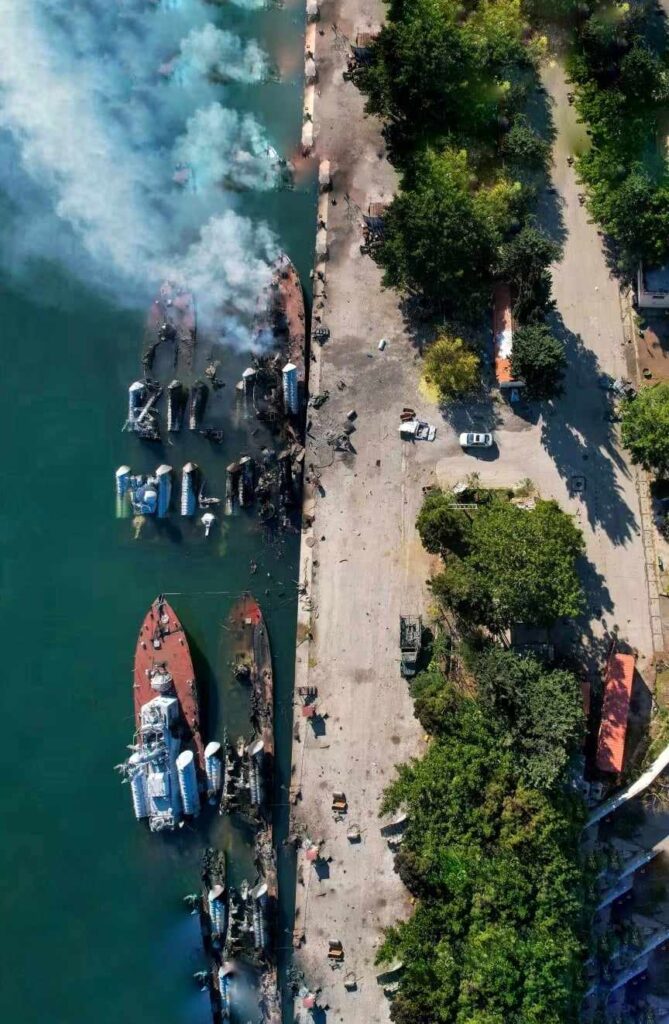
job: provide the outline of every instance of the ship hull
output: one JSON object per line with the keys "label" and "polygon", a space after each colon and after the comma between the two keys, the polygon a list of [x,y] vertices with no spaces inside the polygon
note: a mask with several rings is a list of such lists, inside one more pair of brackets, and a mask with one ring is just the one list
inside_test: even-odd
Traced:
{"label": "ship hull", "polygon": [[277,262],[275,270],[273,311],[274,333],[283,357],[297,368],[298,387],[301,405],[305,402],[308,382],[307,376],[306,329],[306,313],[303,292],[299,275],[291,260],[284,253]]}
{"label": "ship hull", "polygon": [[199,704],[195,675],[187,638],[183,626],[170,604],[162,597],[154,601],[141,626],[135,652],[134,671],[134,700],[136,728],[140,731],[142,707],[157,696],[150,683],[150,675],[157,665],[164,665],[172,678],[174,691],[179,703],[179,727],[182,750],[192,750],[199,771],[204,772],[204,749],[200,731]]}
{"label": "ship hull", "polygon": [[244,677],[252,686],[255,706],[254,721],[258,734],[262,737],[264,752],[272,758],[274,751],[273,677],[271,651],[268,630],[258,602],[248,593],[236,602],[230,614],[230,628],[234,670],[239,677]]}

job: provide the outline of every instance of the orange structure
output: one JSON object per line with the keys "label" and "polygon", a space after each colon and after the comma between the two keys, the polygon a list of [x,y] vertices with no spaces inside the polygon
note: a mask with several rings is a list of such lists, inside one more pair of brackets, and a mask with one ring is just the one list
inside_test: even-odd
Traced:
{"label": "orange structure", "polygon": [[496,379],[500,388],[522,387],[524,382],[513,377],[511,361],[513,342],[513,325],[511,295],[510,286],[500,283],[495,286],[493,293],[493,332],[495,371]]}
{"label": "orange structure", "polygon": [[610,656],[607,667],[600,728],[598,738],[596,764],[599,769],[606,772],[619,773],[622,769],[632,687],[636,661],[632,655],[615,653]]}

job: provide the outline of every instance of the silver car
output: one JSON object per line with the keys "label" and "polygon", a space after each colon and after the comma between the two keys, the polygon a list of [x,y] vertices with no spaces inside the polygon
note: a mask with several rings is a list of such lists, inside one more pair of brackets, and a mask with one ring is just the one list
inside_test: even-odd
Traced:
{"label": "silver car", "polygon": [[459,442],[462,448],[475,448],[473,447],[490,448],[493,444],[493,435],[490,433],[484,433],[466,432],[459,435]]}

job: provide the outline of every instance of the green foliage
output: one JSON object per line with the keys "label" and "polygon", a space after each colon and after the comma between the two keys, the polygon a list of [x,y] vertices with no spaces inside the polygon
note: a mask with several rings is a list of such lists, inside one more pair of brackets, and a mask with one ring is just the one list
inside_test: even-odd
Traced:
{"label": "green foliage", "polygon": [[640,5],[596,11],[583,21],[577,33],[577,44],[569,69],[576,86],[576,98],[579,114],[589,127],[592,145],[578,160],[579,175],[588,188],[589,207],[594,217],[617,242],[623,263],[632,271],[640,259],[650,264],[664,261],[669,255],[669,176],[663,142],[665,110],[669,95],[669,59],[666,52],[657,52],[649,41],[647,14]]}
{"label": "green foliage", "polygon": [[429,151],[424,154],[412,177],[411,186],[400,191],[386,211],[384,239],[378,250],[378,258],[385,271],[384,283],[389,286],[421,292],[437,306],[445,311],[460,313],[467,307],[480,307],[490,286],[492,265],[499,245],[511,222],[516,188],[505,180],[492,188],[474,190],[466,152],[447,149],[440,153]]}
{"label": "green foliage", "polygon": [[[356,70],[355,81],[367,96],[367,111],[382,116],[390,152],[404,172],[401,188],[386,214],[384,240],[373,252],[383,269],[385,285],[421,294],[435,310],[459,320],[478,317],[488,298],[500,245],[523,218],[531,193],[526,174],[546,167],[547,147],[520,112],[534,75],[534,54],[519,0],[487,0],[464,6],[456,0],[390,0],[388,20],[371,47],[370,60]],[[498,173],[501,140],[507,164],[514,176]]]}
{"label": "green foliage", "polygon": [[576,560],[585,548],[581,531],[554,501],[538,501],[532,510],[523,509],[501,498],[496,498],[473,512],[467,552],[462,557],[448,556],[442,571],[432,581],[433,592],[469,625],[485,625],[495,629],[506,628],[515,623],[546,626],[563,616],[576,617],[583,608],[583,592],[576,570]]}
{"label": "green foliage", "polygon": [[566,363],[564,344],[556,337],[545,323],[532,323],[518,328],[514,335],[512,354],[512,367],[514,376],[526,381],[529,396],[548,400],[560,392]]}
{"label": "green foliage", "polygon": [[435,386],[443,399],[456,398],[474,390],[480,383],[479,369],[480,363],[479,357],[459,338],[454,338],[441,334],[426,350],[424,364],[424,374],[426,379]]}
{"label": "green foliage", "polygon": [[512,125],[502,144],[502,152],[509,161],[520,169],[529,170],[546,169],[550,152],[550,146],[531,126],[524,115],[518,115]]}
{"label": "green foliage", "polygon": [[635,399],[625,401],[623,405],[621,430],[623,443],[630,453],[634,463],[641,464],[644,468],[665,477],[669,472],[669,382],[660,382],[651,387],[642,389]]}
{"label": "green foliage", "polygon": [[523,41],[523,23],[518,0],[486,0],[471,7],[467,17],[456,0],[411,0],[390,5],[390,18],[371,47],[370,61],[357,73],[356,82],[367,95],[367,110],[388,120],[393,149],[405,152],[420,142],[441,142],[447,137],[484,137],[494,131],[507,86],[506,75],[513,64],[527,65],[529,55]]}
{"label": "green foliage", "polygon": [[533,657],[520,658],[508,651],[491,648],[482,655],[477,666],[477,676],[481,700],[517,750],[524,782],[540,789],[549,789],[564,776],[569,757],[584,739],[585,723],[580,687],[572,674],[561,670],[548,670]]}
{"label": "green foliage", "polygon": [[416,525],[424,547],[429,552],[435,554],[453,551],[463,555],[467,550],[471,523],[465,512],[457,508],[453,495],[439,490],[433,490],[427,493],[417,519]]}
{"label": "green foliage", "polygon": [[[399,873],[418,901],[411,918],[388,930],[378,956],[379,963],[399,958],[404,962],[399,992],[391,1007],[393,1022],[505,1024],[509,1019],[544,1024],[576,1021],[585,978],[582,969],[591,881],[579,861],[579,834],[585,814],[578,800],[558,790],[546,792],[526,786],[517,765],[524,752],[516,748],[516,733],[483,702],[460,695],[434,665],[413,684],[430,703],[429,720],[437,726],[424,758],[402,765],[385,795],[384,812],[406,807],[410,821],[396,862]],[[537,695],[524,719],[534,735],[542,735],[543,719],[555,720],[557,734],[552,755],[564,764],[578,731],[562,728],[565,709],[560,702],[538,706],[540,679],[548,692],[552,677],[533,662],[528,670],[515,655],[506,655],[497,668],[516,685]],[[493,654],[480,664],[493,682]],[[568,683],[566,678],[552,680],[562,693]]]}
{"label": "green foliage", "polygon": [[547,267],[559,257],[559,247],[543,232],[535,226],[527,224],[509,241],[500,247],[497,270],[498,275],[512,286],[515,297],[514,314],[517,321],[522,324],[542,317],[552,304],[551,293],[551,278]]}

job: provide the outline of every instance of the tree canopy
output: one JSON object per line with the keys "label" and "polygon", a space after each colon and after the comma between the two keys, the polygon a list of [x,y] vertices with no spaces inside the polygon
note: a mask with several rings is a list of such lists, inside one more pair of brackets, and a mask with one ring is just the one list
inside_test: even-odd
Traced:
{"label": "tree canopy", "polygon": [[542,231],[534,225],[526,224],[521,230],[500,248],[498,259],[497,274],[511,285],[515,296],[514,315],[517,321],[523,323],[540,319],[552,305],[551,292],[551,279],[548,267],[559,255],[559,247]]}
{"label": "tree canopy", "polygon": [[384,217],[384,238],[378,250],[378,257],[384,269],[384,284],[423,293],[435,306],[457,314],[484,302],[491,283],[491,269],[498,247],[511,222],[517,187],[504,180],[489,188],[474,189],[466,152],[448,149],[439,153],[427,151],[413,172],[410,188],[401,189],[390,205]]}
{"label": "tree canopy", "polygon": [[669,171],[664,153],[656,142],[663,133],[666,103],[669,98],[669,54],[652,41],[659,35],[648,31],[648,12],[641,4],[618,8],[616,18],[593,5],[588,17],[578,19],[575,38],[576,44],[568,68],[576,86],[576,102],[580,116],[588,125],[592,145],[578,158],[578,173],[588,188],[588,201],[591,212],[618,244],[622,264],[630,271],[640,259],[650,264],[669,258]]}
{"label": "tree canopy", "polygon": [[435,386],[443,399],[456,398],[474,390],[480,383],[479,367],[480,363],[479,357],[461,339],[442,334],[426,349],[424,364],[424,374],[426,379]]}
{"label": "tree canopy", "polygon": [[[443,569],[432,581],[433,593],[471,625],[484,625],[499,629],[519,624],[548,626],[560,617],[576,617],[582,610],[585,602],[575,563],[585,548],[581,531],[554,501],[537,500],[534,509],[524,509],[501,497],[479,507],[473,512],[466,553],[460,555],[450,546]],[[448,546],[447,531],[441,534],[442,549]],[[437,508],[437,498],[431,496],[432,510]]]}
{"label": "tree canopy", "polygon": [[560,392],[566,364],[566,360],[564,344],[553,333],[546,323],[533,323],[518,327],[514,334],[512,354],[512,367],[514,376],[526,381],[528,394],[532,397],[543,399],[551,398]]}
{"label": "tree canopy", "polygon": [[432,490],[426,495],[417,519],[416,525],[424,547],[428,552],[444,554],[448,552],[465,553],[468,549],[468,538],[471,527],[471,522],[463,511],[457,507],[452,495],[439,490]]}
{"label": "tree canopy", "polygon": [[519,657],[512,652],[490,647],[480,657],[476,666],[478,685],[481,701],[518,752],[521,773],[524,783],[542,790],[550,789],[563,778],[571,756],[583,740],[585,723],[580,687],[571,673],[563,670],[547,669],[533,657]]}
{"label": "tree canopy", "polygon": [[630,453],[632,461],[661,476],[669,475],[669,382],[660,382],[651,387],[642,389],[635,399],[625,401],[623,405],[621,430],[623,443]]}
{"label": "tree canopy", "polygon": [[[395,1024],[529,1021],[535,1024],[576,1023],[585,980],[583,966],[591,882],[579,859],[579,832],[584,816],[580,801],[556,785],[558,776],[563,783],[569,754],[580,735],[571,710],[579,687],[568,673],[557,674],[507,652],[497,663],[495,651],[481,654],[476,671],[486,698],[465,697],[435,662],[411,684],[418,715],[433,735],[424,757],[399,767],[397,778],[386,790],[383,811],[407,810],[409,823],[395,865],[417,902],[410,919],[388,930],[378,958],[381,963],[399,957],[404,964],[399,991],[392,1004],[391,1017]],[[518,747],[520,729],[509,723],[510,705],[524,692],[531,695],[523,725],[547,744],[534,763],[538,785],[527,782],[527,745]],[[541,704],[540,692],[550,693],[555,686],[561,696]],[[485,701],[497,699],[504,712],[494,716]],[[504,679],[498,689],[493,678],[496,667]],[[550,768],[545,774],[538,769],[542,757]]]}
{"label": "tree canopy", "polygon": [[389,18],[370,47],[367,59],[356,68],[353,78],[367,96],[367,111],[382,116],[390,154],[403,173],[400,190],[386,212],[383,241],[373,247],[373,254],[383,268],[385,285],[418,294],[438,313],[456,320],[478,319],[487,306],[500,246],[520,226],[534,197],[537,180],[546,165],[548,146],[525,115],[530,91],[536,83],[536,57],[519,0],[487,0],[464,6],[456,0],[389,0]]}

